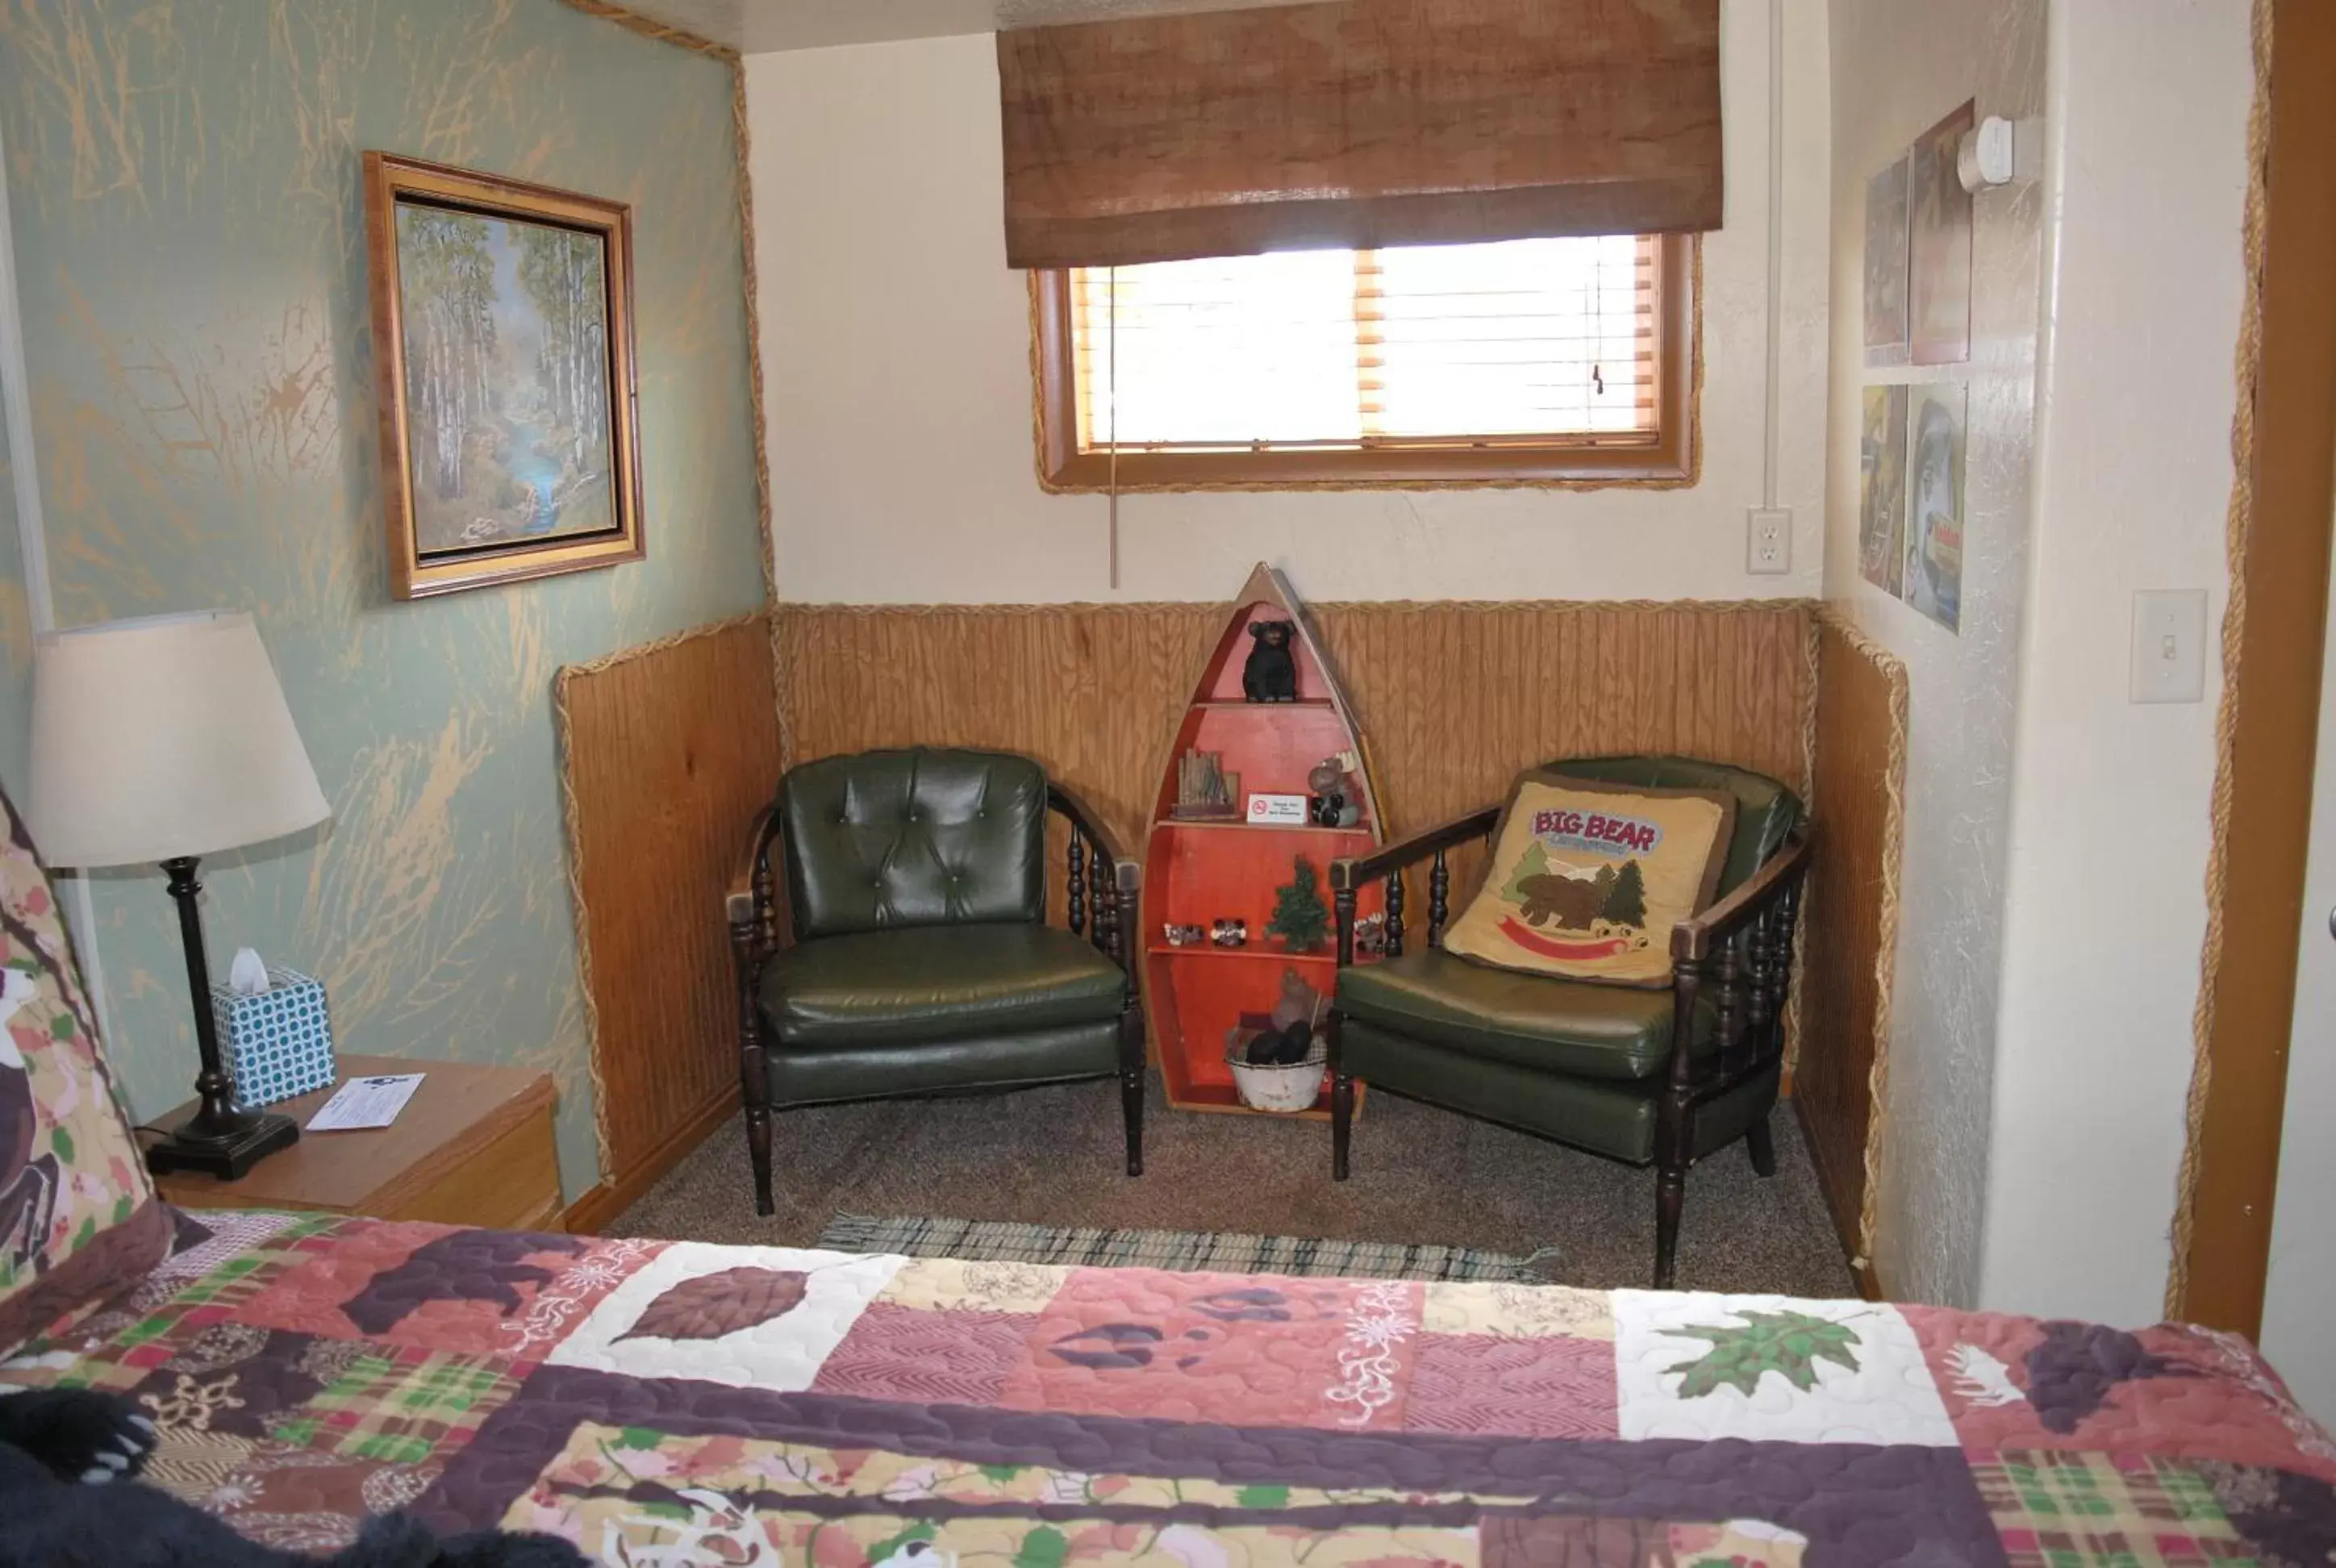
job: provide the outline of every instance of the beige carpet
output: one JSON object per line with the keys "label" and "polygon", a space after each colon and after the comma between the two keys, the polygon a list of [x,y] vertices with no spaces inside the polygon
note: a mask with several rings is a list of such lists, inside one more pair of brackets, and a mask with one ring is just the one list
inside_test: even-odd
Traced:
{"label": "beige carpet", "polygon": [[[1541,1264],[1552,1281],[1591,1287],[1643,1287],[1650,1281],[1654,1222],[1654,1174],[1390,1096],[1371,1096],[1356,1128],[1351,1181],[1330,1182],[1328,1125],[1169,1110],[1154,1078],[1148,1108],[1145,1175],[1124,1176],[1116,1086],[1097,1082],[998,1096],[882,1102],[787,1112],[774,1118],[777,1214],[754,1215],[743,1130],[725,1125],[607,1229],[608,1233],[763,1244],[809,1245],[836,1213],[1014,1221],[1041,1224],[1231,1232],[1474,1247],[1523,1255],[1544,1251]],[[1679,1249],[1680,1288],[1834,1298],[1856,1294],[1789,1106],[1773,1117],[1780,1166],[1775,1179],[1757,1179],[1740,1144],[1721,1152],[1689,1174]]]}

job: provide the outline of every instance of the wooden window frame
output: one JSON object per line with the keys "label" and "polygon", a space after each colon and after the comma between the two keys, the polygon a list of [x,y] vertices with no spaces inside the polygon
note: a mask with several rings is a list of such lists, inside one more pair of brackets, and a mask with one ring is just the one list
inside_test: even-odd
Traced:
{"label": "wooden window frame", "polygon": [[1702,375],[1700,248],[1697,235],[1657,236],[1657,431],[1651,438],[1604,436],[1561,443],[1527,440],[1482,441],[1462,445],[1388,443],[1352,448],[1147,451],[1122,446],[1114,463],[1109,451],[1079,452],[1070,273],[1062,268],[1029,272],[1037,482],[1049,493],[1259,490],[1541,488],[1582,490],[1622,487],[1664,489],[1693,486],[1699,477]]}

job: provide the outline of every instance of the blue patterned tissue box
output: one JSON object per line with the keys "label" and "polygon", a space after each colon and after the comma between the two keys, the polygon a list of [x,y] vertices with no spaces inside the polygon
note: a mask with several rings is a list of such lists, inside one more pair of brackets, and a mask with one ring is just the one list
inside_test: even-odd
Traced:
{"label": "blue patterned tissue box", "polygon": [[324,988],[318,980],[288,969],[268,968],[268,989],[255,995],[238,995],[227,987],[213,987],[210,1003],[235,1085],[237,1102],[247,1106],[266,1106],[332,1084],[336,1075],[330,1027]]}

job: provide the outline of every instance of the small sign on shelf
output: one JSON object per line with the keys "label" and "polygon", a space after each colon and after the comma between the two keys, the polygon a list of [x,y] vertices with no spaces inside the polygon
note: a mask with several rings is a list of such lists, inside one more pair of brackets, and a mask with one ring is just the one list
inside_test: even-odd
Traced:
{"label": "small sign on shelf", "polygon": [[1304,794],[1253,793],[1247,796],[1246,821],[1251,824],[1305,826],[1309,821],[1309,798]]}

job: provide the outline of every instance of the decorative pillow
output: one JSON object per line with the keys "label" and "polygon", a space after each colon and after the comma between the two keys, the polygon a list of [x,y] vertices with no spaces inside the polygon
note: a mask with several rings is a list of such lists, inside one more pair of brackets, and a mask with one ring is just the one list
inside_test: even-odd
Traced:
{"label": "decorative pillow", "polygon": [[1735,823],[1736,801],[1725,793],[1607,784],[1537,771],[1522,774],[1496,833],[1483,884],[1463,914],[1445,932],[1444,950],[1494,966],[1565,978],[1643,987],[1669,986],[1672,975],[1668,939],[1672,926],[1711,903]]}
{"label": "decorative pillow", "polygon": [[169,1213],[156,1195],[102,1057],[93,1019],[51,882],[12,803],[0,793],[7,840],[0,845],[0,1354],[136,1283],[166,1254],[171,1232]]}

